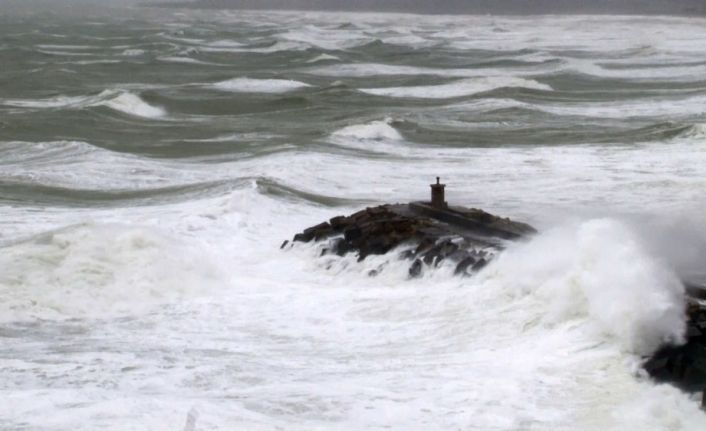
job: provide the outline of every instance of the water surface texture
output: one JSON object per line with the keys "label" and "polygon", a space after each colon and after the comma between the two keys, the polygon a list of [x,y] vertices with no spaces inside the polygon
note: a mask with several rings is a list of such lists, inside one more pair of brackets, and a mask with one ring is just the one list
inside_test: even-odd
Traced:
{"label": "water surface texture", "polygon": [[[53,15],[0,19],[0,428],[36,430],[156,429],[351,430],[370,429],[559,430],[689,430],[706,428],[699,398],[649,381],[640,370],[640,359],[666,340],[678,341],[684,334],[682,278],[699,275],[706,242],[703,226],[706,152],[706,24],[703,19],[650,17],[490,17],[147,10],[121,15],[71,19]],[[308,225],[370,205],[426,198],[430,181],[439,174],[448,185],[447,200],[533,223],[543,232],[529,242],[513,246],[477,276],[459,279],[447,265],[408,281],[406,263],[381,255],[357,264],[354,256],[320,258],[316,244],[280,251],[280,243]]]}

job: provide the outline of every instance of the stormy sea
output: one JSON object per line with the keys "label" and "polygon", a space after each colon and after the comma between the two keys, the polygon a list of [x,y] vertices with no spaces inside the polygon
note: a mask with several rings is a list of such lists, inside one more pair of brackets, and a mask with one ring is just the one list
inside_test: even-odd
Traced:
{"label": "stormy sea", "polygon": [[[132,9],[123,13],[70,17],[48,13],[0,18],[0,430],[363,430],[705,430],[701,396],[652,382],[641,367],[644,358],[665,342],[684,339],[684,280],[703,280],[706,251],[706,25],[698,18],[581,16],[507,17]],[[372,256],[359,263],[354,255],[321,257],[321,245],[310,242],[280,251],[281,242],[307,226],[372,205],[428,199],[429,185],[437,175],[446,183],[448,203],[479,208],[534,225],[540,233],[509,247],[477,275],[457,278],[448,264],[410,280],[408,266],[394,255]]]}

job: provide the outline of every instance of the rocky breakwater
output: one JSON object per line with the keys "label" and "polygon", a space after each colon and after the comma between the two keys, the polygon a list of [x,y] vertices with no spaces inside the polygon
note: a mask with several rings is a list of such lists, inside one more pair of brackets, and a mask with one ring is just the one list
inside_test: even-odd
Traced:
{"label": "rocky breakwater", "polygon": [[[481,210],[447,205],[443,198],[443,184],[432,184],[432,202],[414,202],[407,204],[390,204],[367,208],[347,216],[338,216],[320,224],[308,228],[294,236],[292,243],[317,241],[323,242],[322,255],[333,254],[341,256],[351,253],[356,253],[358,260],[362,261],[371,255],[381,255],[394,251],[409,262],[409,276],[416,277],[421,276],[425,269],[439,266],[444,261],[454,262],[456,275],[468,275],[483,268],[495,254],[506,246],[507,242],[522,239],[537,232],[527,224],[496,216]],[[378,271],[371,271],[371,275],[376,275]],[[290,243],[285,241],[283,248]]]}

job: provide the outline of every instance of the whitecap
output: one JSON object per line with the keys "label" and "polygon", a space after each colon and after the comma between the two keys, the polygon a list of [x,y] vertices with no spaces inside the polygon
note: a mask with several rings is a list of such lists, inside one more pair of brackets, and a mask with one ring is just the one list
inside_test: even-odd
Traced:
{"label": "whitecap", "polygon": [[122,92],[117,96],[93,105],[94,106],[104,106],[124,113],[130,115],[146,118],[159,118],[165,116],[166,112],[163,108],[150,105],[143,100],[138,96],[132,93],[126,92]]}
{"label": "whitecap", "polygon": [[397,155],[402,154],[409,154],[413,151],[406,144],[405,140],[398,130],[393,127],[393,118],[387,118],[383,120],[377,120],[362,124],[355,124],[344,127],[332,133],[328,139],[329,143],[339,147],[369,151],[377,153],[393,154]]}
{"label": "whitecap", "polygon": [[143,55],[147,52],[146,51],[142,49],[125,49],[121,54],[122,56],[126,56],[130,57],[135,56],[139,56]]}
{"label": "whitecap", "polygon": [[216,89],[224,91],[248,93],[283,93],[305,88],[311,85],[300,81],[281,79],[264,79],[242,78],[235,78],[228,80],[219,82],[212,85]]}
{"label": "whitecap", "polygon": [[306,61],[306,63],[315,63],[325,61],[338,61],[341,59],[338,57],[333,55],[327,54],[321,54],[311,59]]}
{"label": "whitecap", "polygon": [[350,138],[360,140],[387,140],[396,141],[404,139],[399,132],[391,125],[392,120],[390,119],[383,120],[375,121],[365,124],[347,126],[333,133],[331,137],[338,138]]}
{"label": "whitecap", "polygon": [[487,77],[461,80],[442,85],[377,88],[360,89],[360,91],[369,94],[381,96],[404,98],[418,98],[441,99],[467,96],[506,87],[517,87],[547,91],[551,91],[552,87],[534,80],[512,77],[500,77]]}
{"label": "whitecap", "polygon": [[164,57],[159,57],[157,58],[159,61],[173,63],[193,64],[204,65],[220,65],[216,63],[211,63],[202,61],[188,57],[174,56],[166,56]]}

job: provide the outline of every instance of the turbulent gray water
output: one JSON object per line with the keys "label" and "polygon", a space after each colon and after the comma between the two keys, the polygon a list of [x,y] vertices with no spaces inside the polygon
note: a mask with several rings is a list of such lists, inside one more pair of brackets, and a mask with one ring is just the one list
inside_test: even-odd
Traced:
{"label": "turbulent gray water", "polygon": [[[137,10],[110,17],[0,16],[0,390],[0,429],[190,429],[414,429],[545,430],[703,429],[706,421],[696,398],[650,382],[639,370],[640,359],[663,341],[683,335],[681,278],[699,276],[706,235],[702,227],[706,129],[706,31],[703,19],[623,17],[495,17]],[[417,280],[406,280],[406,265],[390,258],[319,257],[317,245],[279,251],[279,243],[303,227],[368,204],[422,198],[436,174],[447,180],[449,200],[532,222],[544,231],[536,239],[512,248],[475,278],[459,279],[445,266]],[[366,275],[372,269],[384,269],[377,278]]]}

